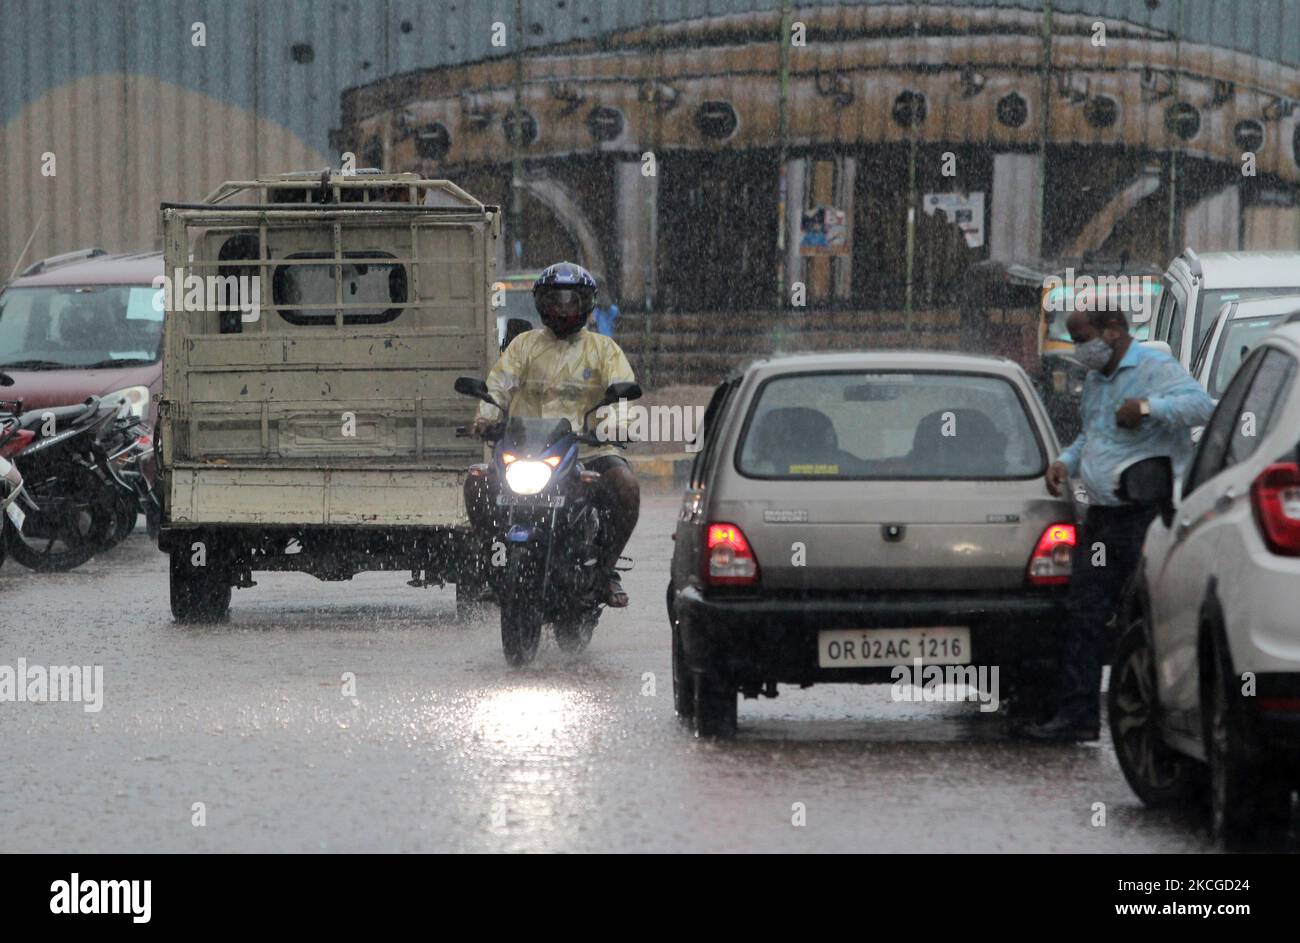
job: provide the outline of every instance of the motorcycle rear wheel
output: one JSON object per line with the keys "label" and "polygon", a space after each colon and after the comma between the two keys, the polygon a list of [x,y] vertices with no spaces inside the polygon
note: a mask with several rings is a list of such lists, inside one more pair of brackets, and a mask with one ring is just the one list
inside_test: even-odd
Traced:
{"label": "motorcycle rear wheel", "polygon": [[570,615],[554,624],[554,634],[558,646],[564,653],[575,654],[584,650],[591,641],[599,616],[599,608]]}

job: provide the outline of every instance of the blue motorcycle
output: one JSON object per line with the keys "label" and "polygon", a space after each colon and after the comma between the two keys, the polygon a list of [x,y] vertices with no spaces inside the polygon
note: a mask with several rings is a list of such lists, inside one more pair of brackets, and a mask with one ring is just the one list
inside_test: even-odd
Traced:
{"label": "blue motorcycle", "polygon": [[[568,419],[529,418],[507,415],[483,436],[494,447],[491,464],[470,465],[469,476],[482,479],[495,500],[490,547],[485,545],[481,554],[489,559],[480,569],[499,600],[503,649],[508,665],[519,668],[530,663],[537,653],[544,625],[552,625],[557,645],[565,652],[579,652],[589,643],[602,609],[607,576],[600,568],[605,513],[595,499],[599,473],[584,468],[578,458],[578,444],[603,445],[587,428],[591,416],[600,408],[643,395],[636,383],[612,383],[599,403],[584,415],[582,431],[575,431]],[[482,379],[462,377],[455,381],[455,391],[496,405]]]}

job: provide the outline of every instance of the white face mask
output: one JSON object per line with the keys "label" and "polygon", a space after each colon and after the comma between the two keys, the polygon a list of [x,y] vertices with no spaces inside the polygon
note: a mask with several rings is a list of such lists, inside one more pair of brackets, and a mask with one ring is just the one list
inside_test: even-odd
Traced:
{"label": "white face mask", "polygon": [[1105,368],[1114,353],[1111,348],[1102,338],[1097,338],[1076,346],[1073,353],[1075,359],[1087,369],[1099,371]]}

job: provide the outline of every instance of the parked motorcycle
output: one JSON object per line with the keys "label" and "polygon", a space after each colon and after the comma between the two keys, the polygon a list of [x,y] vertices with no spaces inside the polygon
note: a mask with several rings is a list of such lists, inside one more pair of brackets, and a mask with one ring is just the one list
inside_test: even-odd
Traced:
{"label": "parked motorcycle", "polygon": [[[609,386],[601,402],[584,416],[583,429],[575,432],[568,419],[536,419],[507,415],[483,437],[494,446],[492,464],[471,465],[469,475],[482,478],[493,477],[498,483],[493,543],[504,557],[483,568],[500,604],[502,644],[507,663],[516,668],[530,663],[537,653],[544,625],[551,625],[561,650],[577,653],[589,643],[603,607],[607,575],[600,566],[605,514],[594,501],[599,473],[585,469],[578,460],[578,444],[603,445],[586,427],[596,409],[642,396],[636,383],[619,383]],[[496,405],[482,379],[462,377],[455,381],[455,391]]]}
{"label": "parked motorcycle", "polygon": [[[25,496],[23,479],[19,469],[0,453],[0,528],[14,527],[21,530],[25,519],[25,512],[19,500],[30,503],[30,499]],[[0,400],[0,439],[9,430],[9,426],[18,424],[15,414],[5,412],[6,407],[12,405],[15,411],[21,408],[21,402]],[[12,385],[12,379],[0,372],[0,386]],[[0,539],[0,566],[5,559],[4,541]]]}
{"label": "parked motorcycle", "polygon": [[139,421],[125,414],[118,404],[107,404],[92,396],[84,404],[23,412],[18,401],[0,424],[0,455],[16,466],[23,477],[32,506],[21,529],[6,522],[2,542],[9,556],[25,567],[44,572],[71,570],[123,539],[134,525],[144,487],[135,479],[149,447],[137,442]]}

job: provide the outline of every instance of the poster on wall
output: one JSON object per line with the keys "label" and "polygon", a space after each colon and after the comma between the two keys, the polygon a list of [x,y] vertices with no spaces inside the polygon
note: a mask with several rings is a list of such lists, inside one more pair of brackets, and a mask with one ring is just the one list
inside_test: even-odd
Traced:
{"label": "poster on wall", "polygon": [[846,212],[832,207],[819,206],[801,213],[801,221],[799,251],[801,255],[847,255],[849,250]]}
{"label": "poster on wall", "polygon": [[925,194],[923,202],[924,212],[932,217],[936,211],[941,211],[949,221],[960,229],[969,248],[981,248],[984,244],[984,192],[973,192],[968,194],[956,193],[933,193]]}

